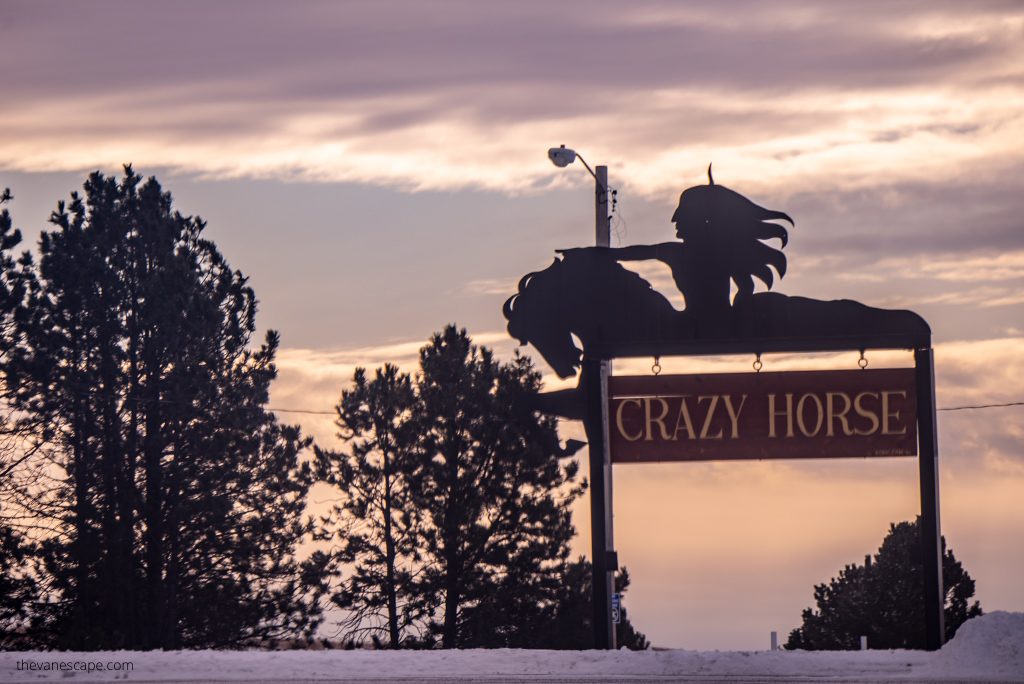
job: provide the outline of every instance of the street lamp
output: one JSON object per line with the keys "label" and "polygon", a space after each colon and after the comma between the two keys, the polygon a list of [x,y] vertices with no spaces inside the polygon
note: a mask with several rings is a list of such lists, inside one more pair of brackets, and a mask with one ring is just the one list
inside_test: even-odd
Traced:
{"label": "street lamp", "polygon": [[[548,152],[549,158],[555,166],[563,168],[572,163],[578,155],[574,150],[566,148],[564,144],[557,148],[550,148]],[[591,169],[581,157],[581,160],[589,171]]]}
{"label": "street lamp", "polygon": [[596,166],[596,173],[587,163],[582,156],[572,149],[562,146],[548,149],[548,157],[555,166],[563,168],[574,162],[578,158],[595,180],[595,214],[596,220],[595,227],[596,247],[610,247],[610,217],[608,209],[608,197],[609,193],[607,171],[607,166]]}
{"label": "street lamp", "polygon": [[[615,625],[612,620],[612,595],[614,591],[614,575],[618,567],[617,556],[614,550],[612,515],[612,468],[610,459],[608,435],[607,387],[612,363],[606,359],[585,358],[580,384],[586,395],[587,411],[585,425],[589,446],[589,454],[592,551],[592,570],[594,647],[601,649],[616,649]],[[570,164],[578,157],[595,180],[596,246],[610,248],[610,217],[608,209],[609,190],[606,166],[596,166],[596,172],[573,150],[562,146],[548,150],[548,157],[556,167],[563,168]]]}

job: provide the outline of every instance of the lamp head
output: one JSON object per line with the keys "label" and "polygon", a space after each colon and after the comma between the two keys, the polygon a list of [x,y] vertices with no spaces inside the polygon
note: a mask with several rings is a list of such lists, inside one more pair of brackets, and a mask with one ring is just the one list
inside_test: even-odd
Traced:
{"label": "lamp head", "polygon": [[574,150],[566,148],[564,144],[557,148],[550,148],[548,152],[548,157],[555,166],[562,168],[573,162],[576,158],[576,154]]}

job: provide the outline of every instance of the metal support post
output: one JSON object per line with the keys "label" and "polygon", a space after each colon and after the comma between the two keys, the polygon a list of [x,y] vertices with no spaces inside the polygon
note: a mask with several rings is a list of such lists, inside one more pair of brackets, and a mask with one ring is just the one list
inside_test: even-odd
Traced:
{"label": "metal support post", "polygon": [[[607,382],[611,361],[594,359],[585,361],[585,376],[588,380],[586,429],[589,448],[592,544],[594,625],[594,647],[598,649],[616,649],[615,626],[612,621],[612,598],[617,561],[614,548],[612,509],[612,471],[608,443]],[[607,166],[595,166],[595,242],[598,247],[610,247],[610,219],[608,209]]]}
{"label": "metal support post", "polygon": [[919,528],[923,552],[926,649],[931,651],[940,649],[945,640],[944,625],[944,611],[945,595],[942,576],[942,552],[939,507],[939,487],[935,389],[933,351],[929,349],[915,349],[915,362],[918,424],[921,513]]}
{"label": "metal support post", "polygon": [[611,468],[608,458],[607,444],[606,401],[603,372],[607,362],[599,359],[585,361],[587,413],[585,425],[589,448],[591,520],[594,647],[598,649],[615,649],[615,627],[612,621],[612,597],[617,560],[613,551],[611,496]]}
{"label": "metal support post", "polygon": [[595,206],[596,228],[596,247],[610,247],[610,215],[608,209],[609,192],[608,187],[608,173],[607,166],[595,166]]}

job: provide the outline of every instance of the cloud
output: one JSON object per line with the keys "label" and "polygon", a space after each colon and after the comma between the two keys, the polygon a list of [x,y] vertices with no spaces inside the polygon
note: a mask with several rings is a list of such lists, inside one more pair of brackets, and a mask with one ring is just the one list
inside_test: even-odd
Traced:
{"label": "cloud", "polygon": [[214,176],[376,183],[411,189],[489,188],[511,193],[586,179],[554,170],[543,161],[543,147],[561,142],[577,147],[593,162],[607,162],[632,190],[654,197],[700,180],[710,160],[732,183],[760,193],[813,186],[852,190],[894,180],[954,182],[966,176],[993,177],[1018,162],[1024,139],[1023,13],[1014,3],[828,4],[793,0],[765,5],[641,2],[625,8],[613,3],[449,3],[449,12],[411,2],[376,3],[293,3],[285,13],[275,2],[65,6],[59,14],[26,3],[15,5],[5,26],[0,55],[8,65],[0,114],[0,157],[7,168],[22,170],[82,169],[131,162]]}
{"label": "cloud", "polygon": [[891,308],[904,308],[928,305],[957,306],[975,306],[985,308],[1012,306],[1024,303],[1024,293],[1019,289],[982,287],[968,290],[959,290],[931,296],[916,297],[896,296],[886,298],[879,303]]}
{"label": "cloud", "polygon": [[[938,340],[1014,336],[1011,323],[1020,319],[1024,303],[1024,250],[1009,248],[1001,253],[993,252],[1001,245],[1000,233],[987,234],[983,228],[973,235],[973,249],[966,247],[958,253],[929,250],[928,239],[921,235],[922,248],[916,253],[908,247],[894,249],[876,248],[874,252],[836,249],[830,254],[802,255],[792,261],[794,273],[787,283],[790,292],[810,287],[814,291],[802,290],[818,298],[841,297],[858,299],[873,306],[911,309],[923,315],[931,324]],[[942,236],[933,240],[943,246]]]}
{"label": "cloud", "polygon": [[1024,279],[1024,250],[993,255],[933,255],[910,257],[884,258],[867,268],[854,272],[837,275],[840,279],[855,281],[861,280],[876,281],[889,279],[895,274],[903,278],[925,278],[962,283],[1015,280]]}
{"label": "cloud", "polygon": [[[429,340],[397,342],[370,347],[327,350],[284,348],[279,350],[276,360],[278,378],[272,388],[269,407],[280,411],[279,419],[285,422],[299,424],[321,444],[330,445],[336,441],[333,409],[338,403],[342,390],[350,388],[354,371],[358,367],[366,368],[371,374],[378,368],[390,363],[399,367],[402,372],[414,375],[418,371],[419,351]],[[473,335],[474,344],[495,349],[499,360],[511,357],[515,343],[504,332]]]}
{"label": "cloud", "polygon": [[496,278],[488,279],[473,280],[465,284],[462,291],[468,295],[500,295],[509,296],[517,291],[517,284],[520,278],[494,279]]}

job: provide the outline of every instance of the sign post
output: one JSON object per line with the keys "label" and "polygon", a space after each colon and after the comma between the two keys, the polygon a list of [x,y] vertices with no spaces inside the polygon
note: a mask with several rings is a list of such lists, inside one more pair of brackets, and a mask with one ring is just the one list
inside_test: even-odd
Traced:
{"label": "sign post", "polygon": [[919,531],[922,542],[924,576],[926,650],[939,650],[945,641],[944,614],[945,594],[942,575],[942,552],[939,510],[939,493],[934,366],[932,348],[914,350],[915,365],[919,444],[919,461],[921,512]]}
{"label": "sign post", "polygon": [[[609,426],[607,406],[607,391],[611,360],[599,359],[588,362],[587,376],[597,379],[590,391],[588,417],[586,428],[589,447],[589,457],[592,539],[592,575],[594,606],[594,631],[595,649],[616,649],[615,627],[611,618],[615,573],[618,567],[614,546],[613,522],[612,468],[609,447]],[[595,166],[595,242],[598,247],[610,247],[610,220],[608,208],[608,185],[607,166]]]}

